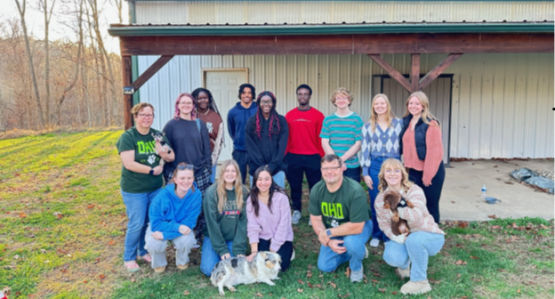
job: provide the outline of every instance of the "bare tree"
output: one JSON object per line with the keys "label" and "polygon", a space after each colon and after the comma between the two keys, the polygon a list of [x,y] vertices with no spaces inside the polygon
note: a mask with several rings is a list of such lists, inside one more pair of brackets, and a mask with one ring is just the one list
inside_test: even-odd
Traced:
{"label": "bare tree", "polygon": [[53,0],[49,11],[48,6],[48,0],[40,0],[39,4],[44,13],[45,38],[44,42],[45,60],[45,88],[46,94],[45,101],[46,123],[50,125],[50,100],[51,96],[50,87],[50,54],[49,31],[49,27],[52,16],[53,10],[55,6],[56,0]]}
{"label": "bare tree", "polygon": [[40,122],[43,127],[45,124],[39,92],[33,61],[33,56],[30,48],[29,39],[25,18],[26,6],[26,0],[22,0],[22,3],[20,4],[19,0],[14,0],[17,6],[20,16],[21,23],[23,31],[29,68],[30,70],[34,92],[34,97],[37,107]]}
{"label": "bare tree", "polygon": [[111,2],[117,8],[118,12],[119,23],[121,24],[123,23],[122,14],[122,8],[123,0],[110,0],[110,4]]}

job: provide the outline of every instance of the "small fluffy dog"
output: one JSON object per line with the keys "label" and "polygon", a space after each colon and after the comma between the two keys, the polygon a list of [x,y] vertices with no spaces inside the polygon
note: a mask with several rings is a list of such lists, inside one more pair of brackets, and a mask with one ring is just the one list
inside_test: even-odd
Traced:
{"label": "small fluffy dog", "polygon": [[398,211],[398,207],[403,207],[407,206],[412,209],[414,206],[412,203],[406,200],[402,197],[400,193],[393,191],[389,191],[384,194],[384,208],[391,210],[393,214],[391,226],[392,232],[394,235],[398,235],[406,233],[409,234],[410,232],[407,221],[399,218]]}
{"label": "small fluffy dog", "polygon": [[234,292],[237,290],[232,286],[240,284],[250,284],[256,282],[263,282],[272,286],[276,284],[271,280],[279,279],[277,276],[281,269],[281,258],[279,254],[268,251],[264,251],[258,253],[254,258],[252,262],[248,262],[246,257],[235,257],[220,261],[215,266],[211,275],[211,281],[213,285],[218,287],[220,295],[224,296],[224,286],[228,288],[230,291]]}
{"label": "small fluffy dog", "polygon": [[[166,152],[167,151],[170,149],[165,140],[164,141],[165,132],[163,133],[153,133],[151,134],[155,141],[156,141],[160,142],[161,146],[166,148]],[[163,167],[165,163],[164,159],[161,159],[159,165]],[[159,154],[157,150],[155,154]]]}

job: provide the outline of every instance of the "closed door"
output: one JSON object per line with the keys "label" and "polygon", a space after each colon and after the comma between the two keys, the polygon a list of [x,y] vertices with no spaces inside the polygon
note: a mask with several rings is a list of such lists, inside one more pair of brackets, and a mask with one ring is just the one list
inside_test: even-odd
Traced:
{"label": "closed door", "polygon": [[238,95],[239,86],[242,84],[247,82],[247,72],[243,69],[239,70],[219,71],[205,71],[205,88],[211,91],[224,122],[225,138],[225,147],[223,148],[219,157],[219,161],[223,161],[232,159],[233,143],[228,133],[227,122],[227,115],[230,109],[234,107],[239,100]]}
{"label": "closed door", "polygon": [[[445,164],[449,164],[449,151],[450,129],[451,96],[452,80],[452,75],[441,75],[423,90],[429,99],[431,113],[440,121],[442,134],[442,140],[444,151],[443,160]],[[395,80],[388,76],[375,76],[373,83],[377,88],[374,88],[374,95],[378,93],[383,93],[387,95],[392,106],[393,111],[397,117],[402,117],[406,110],[406,101],[410,93],[405,89]]]}

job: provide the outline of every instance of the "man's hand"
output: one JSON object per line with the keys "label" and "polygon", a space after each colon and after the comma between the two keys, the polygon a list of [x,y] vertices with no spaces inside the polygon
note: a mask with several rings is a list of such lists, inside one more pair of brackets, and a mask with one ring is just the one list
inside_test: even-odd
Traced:
{"label": "man's hand", "polygon": [[184,225],[180,225],[179,229],[179,233],[181,233],[183,235],[188,235],[191,231],[192,230],[188,227]]}
{"label": "man's hand", "polygon": [[328,246],[329,240],[330,242],[330,237],[326,235],[326,230],[323,230],[319,233],[318,238],[319,240],[322,245],[327,246]]}
{"label": "man's hand", "polygon": [[164,239],[163,234],[162,232],[158,231],[155,232],[150,235],[156,240],[159,240],[160,241]]}
{"label": "man's hand", "polygon": [[340,254],[344,253],[348,250],[343,246],[339,246],[345,242],[342,240],[335,240],[333,239],[329,241],[328,245],[335,253]]}

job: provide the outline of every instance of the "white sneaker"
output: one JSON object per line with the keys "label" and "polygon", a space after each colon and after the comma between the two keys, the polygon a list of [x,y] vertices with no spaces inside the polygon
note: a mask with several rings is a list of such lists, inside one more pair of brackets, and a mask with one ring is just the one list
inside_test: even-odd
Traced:
{"label": "white sneaker", "polygon": [[368,249],[367,250],[366,246],[364,246],[365,250],[365,252],[364,259],[368,258],[369,254]]}
{"label": "white sneaker", "polygon": [[308,225],[311,226],[312,226],[311,220],[309,217]]}
{"label": "white sneaker", "polygon": [[290,261],[293,261],[295,258],[295,250],[293,249],[292,255]]}
{"label": "white sneaker", "polygon": [[427,280],[424,281],[418,282],[416,282],[410,281],[406,283],[401,287],[400,292],[405,295],[408,294],[414,295],[421,294],[431,291],[431,287]]}
{"label": "white sneaker", "polygon": [[302,216],[301,212],[297,210],[294,210],[294,211],[291,218],[291,223],[296,225],[297,224],[298,224]]}
{"label": "white sneaker", "polygon": [[196,239],[195,242],[192,247],[193,249],[197,249],[200,248],[200,245]]}
{"label": "white sneaker", "polygon": [[373,247],[378,247],[380,243],[380,240],[376,238],[373,238],[369,243],[370,246]]}

